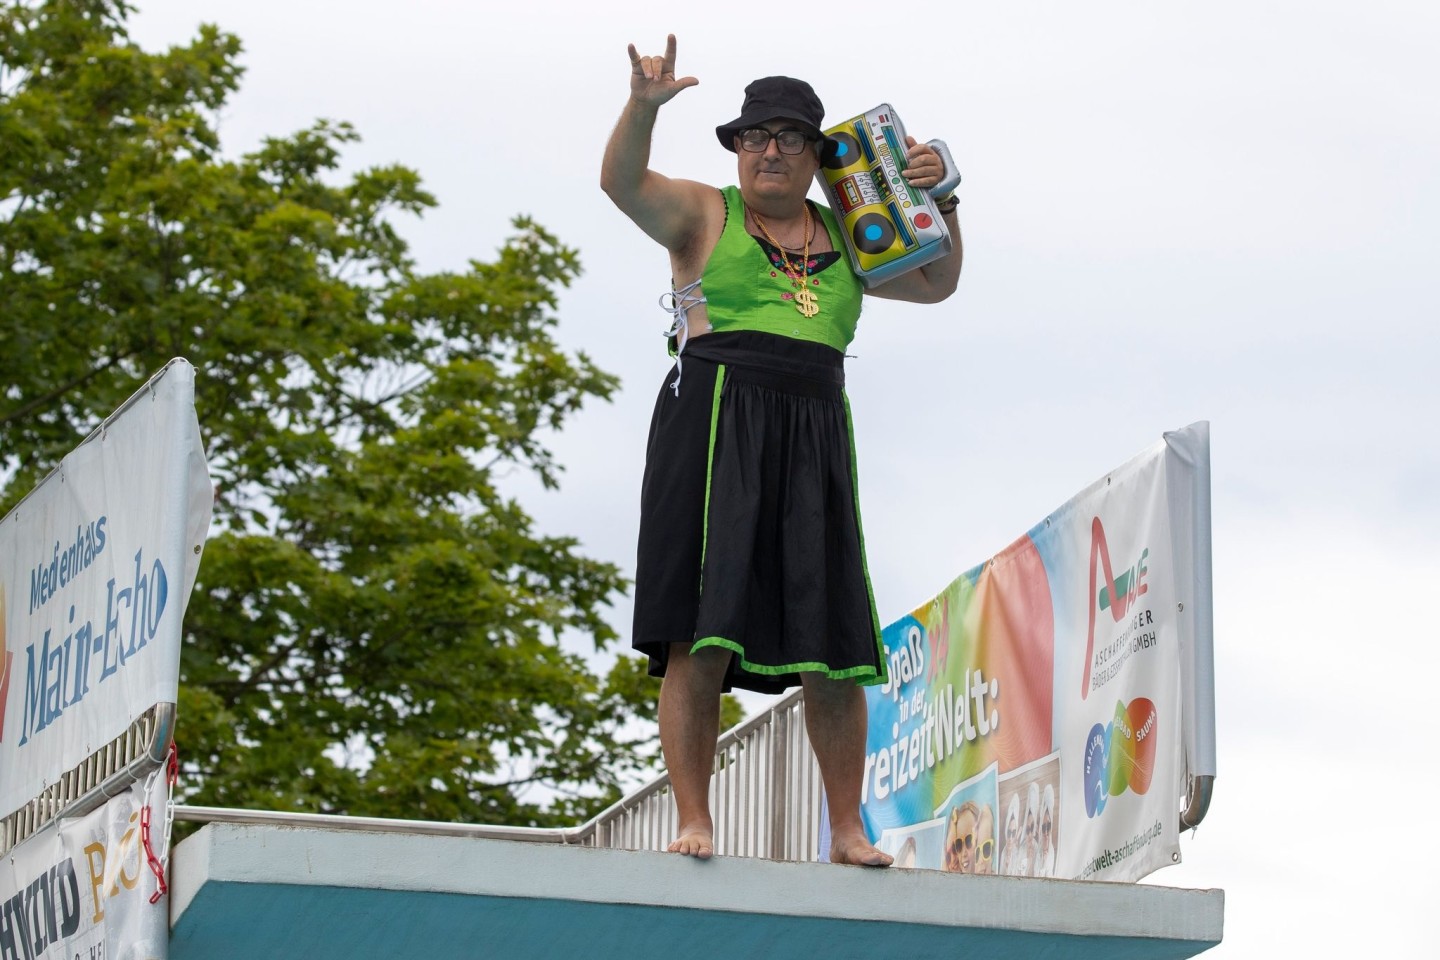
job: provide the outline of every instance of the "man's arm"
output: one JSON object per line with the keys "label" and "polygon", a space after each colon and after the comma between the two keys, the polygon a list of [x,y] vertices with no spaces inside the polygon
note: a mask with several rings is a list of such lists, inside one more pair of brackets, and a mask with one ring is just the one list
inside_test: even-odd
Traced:
{"label": "man's arm", "polygon": [[707,208],[706,201],[713,188],[693,181],[672,179],[649,169],[651,138],[659,108],[684,89],[699,83],[694,77],[674,78],[676,42],[673,34],[668,37],[664,56],[641,57],[632,43],[629,47],[631,66],[631,95],[607,144],[602,165],[601,187],[616,205],[649,236],[672,252],[683,252],[703,230]]}
{"label": "man's arm", "polygon": [[[922,303],[936,303],[948,298],[957,288],[963,262],[963,247],[956,208],[942,215],[954,246],[948,254],[921,267],[895,277],[877,287],[865,290],[867,294],[880,298]],[[916,189],[927,189],[938,183],[943,175],[943,164],[933,148],[916,142],[913,137],[907,137],[907,168],[902,174]]]}

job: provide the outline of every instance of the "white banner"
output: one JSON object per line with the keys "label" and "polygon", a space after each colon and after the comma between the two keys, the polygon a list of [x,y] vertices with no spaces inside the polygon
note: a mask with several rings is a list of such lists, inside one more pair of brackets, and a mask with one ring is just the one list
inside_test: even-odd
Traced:
{"label": "white banner", "polygon": [[194,582],[212,510],[212,493],[194,407],[194,370],[185,360],[174,360],[61,462],[60,466],[0,523],[0,771],[0,816],[14,812],[115,737],[155,703],[175,701],[178,683],[182,615]]}
{"label": "white banner", "polygon": [[[163,859],[167,793],[163,770],[146,796],[146,784],[136,784],[87,817],[54,822],[12,850],[0,863],[0,960],[161,960],[168,955],[168,896],[157,896],[159,886],[150,858]],[[141,810],[148,803],[150,807],[152,850],[147,851],[142,841]]]}
{"label": "white banner", "polygon": [[[1213,749],[1206,769],[1197,769],[1194,726],[1210,722],[1210,703],[1196,705],[1187,691],[1210,692],[1187,675],[1193,662],[1208,661],[1209,557],[1208,502],[1200,508],[1197,491],[1208,497],[1208,424],[1179,430],[1077,495],[1001,553],[960,576],[939,595],[883,631],[891,680],[867,690],[870,715],[862,811],[872,838],[901,864],[962,872],[1130,881],[1179,860],[1178,814],[1187,774],[1213,773]],[[1206,656],[1190,657],[1196,643],[1206,644]]]}

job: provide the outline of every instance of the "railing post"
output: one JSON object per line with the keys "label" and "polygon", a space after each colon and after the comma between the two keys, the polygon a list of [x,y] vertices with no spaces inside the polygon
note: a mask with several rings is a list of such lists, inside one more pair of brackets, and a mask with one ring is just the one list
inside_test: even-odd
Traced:
{"label": "railing post", "polygon": [[771,804],[768,813],[770,819],[769,858],[777,860],[785,859],[786,848],[788,764],[789,709],[772,710],[771,763],[770,777],[771,787]]}

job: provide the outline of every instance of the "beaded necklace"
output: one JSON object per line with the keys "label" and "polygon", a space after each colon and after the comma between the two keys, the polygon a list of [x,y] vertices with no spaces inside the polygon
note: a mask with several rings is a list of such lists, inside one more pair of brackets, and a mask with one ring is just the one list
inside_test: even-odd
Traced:
{"label": "beaded necklace", "polygon": [[818,295],[806,283],[809,271],[809,255],[813,224],[809,204],[805,204],[804,239],[802,256],[798,265],[793,267],[788,251],[782,247],[770,232],[760,215],[751,209],[751,215],[768,242],[780,253],[782,270],[795,288],[797,292],[793,296],[795,309],[803,316],[810,318],[816,316],[819,311]]}

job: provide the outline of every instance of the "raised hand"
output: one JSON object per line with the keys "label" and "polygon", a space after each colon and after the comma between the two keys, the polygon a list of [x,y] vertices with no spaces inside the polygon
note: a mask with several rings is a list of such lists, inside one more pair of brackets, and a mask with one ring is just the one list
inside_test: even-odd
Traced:
{"label": "raised hand", "polygon": [[628,52],[632,67],[631,82],[631,96],[635,101],[656,107],[667,102],[682,90],[698,84],[696,77],[684,77],[677,80],[675,76],[676,38],[671,33],[667,39],[664,56],[641,56],[633,43],[629,45]]}

